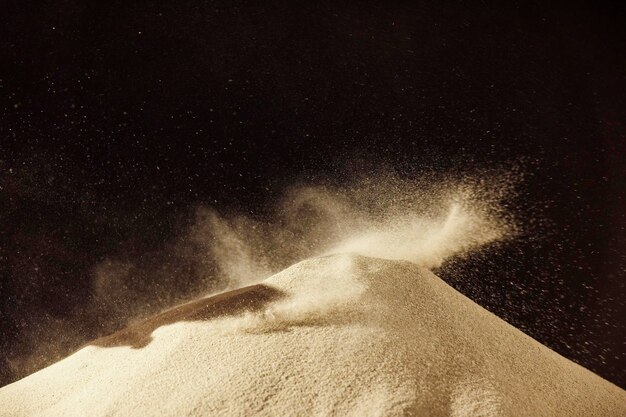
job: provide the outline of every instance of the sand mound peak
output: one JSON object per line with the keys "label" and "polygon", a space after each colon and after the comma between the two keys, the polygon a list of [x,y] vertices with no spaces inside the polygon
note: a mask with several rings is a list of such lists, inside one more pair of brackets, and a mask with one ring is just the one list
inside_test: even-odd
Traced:
{"label": "sand mound peak", "polygon": [[255,285],[200,300],[172,309],[109,337],[98,340],[60,362],[0,390],[0,416],[29,415],[328,415],[507,416],[605,416],[626,415],[626,392],[545,347],[464,297],[430,272],[408,262],[385,260],[354,255],[335,255],[303,261]]}

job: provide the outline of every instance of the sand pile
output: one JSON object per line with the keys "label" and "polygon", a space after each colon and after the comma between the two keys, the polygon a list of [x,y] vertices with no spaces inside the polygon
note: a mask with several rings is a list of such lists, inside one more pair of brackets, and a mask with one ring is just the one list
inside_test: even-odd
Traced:
{"label": "sand pile", "polygon": [[626,392],[541,345],[454,290],[430,272],[411,263],[348,255],[334,255],[304,261],[258,284],[183,305],[103,339],[99,339],[64,360],[0,390],[0,416],[46,415],[75,416],[219,415],[224,416],[342,415],[361,416],[379,415],[454,416],[626,416]]}

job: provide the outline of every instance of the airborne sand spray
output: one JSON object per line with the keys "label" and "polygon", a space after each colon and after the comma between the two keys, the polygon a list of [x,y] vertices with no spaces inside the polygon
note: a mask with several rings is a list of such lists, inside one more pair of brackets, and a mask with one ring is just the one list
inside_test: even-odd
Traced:
{"label": "airborne sand spray", "polygon": [[[407,260],[428,268],[438,268],[448,259],[464,256],[478,248],[496,244],[517,235],[519,227],[503,206],[514,192],[514,183],[520,179],[519,173],[493,172],[480,175],[431,175],[416,179],[404,179],[389,172],[380,171],[369,176],[357,175],[351,183],[340,185],[320,182],[296,184],[285,189],[281,197],[267,208],[262,215],[222,213],[210,206],[196,206],[193,222],[159,250],[146,254],[139,259],[110,258],[94,266],[92,276],[92,298],[69,320],[42,323],[31,335],[32,353],[13,358],[10,364],[15,374],[23,376],[65,355],[90,339],[108,334],[123,327],[131,321],[149,316],[161,310],[191,299],[255,283],[303,259],[337,253],[350,252],[374,257]],[[302,314],[337,304],[331,293],[327,298],[316,293],[300,306],[291,305],[270,313],[285,316]]]}
{"label": "airborne sand spray", "polygon": [[345,187],[310,185],[295,186],[287,190],[265,221],[249,217],[221,215],[209,208],[200,207],[190,237],[203,247],[207,258],[211,259],[217,267],[217,281],[226,289],[257,281],[303,259],[333,253],[351,252],[363,255],[390,259],[407,260],[428,268],[437,268],[447,259],[464,255],[481,246],[514,237],[519,230],[511,215],[503,209],[502,202],[514,192],[512,176],[502,175],[479,179],[467,177],[459,180],[440,180],[434,183],[404,180],[386,173],[374,179],[364,178]]}
{"label": "airborne sand spray", "polygon": [[[290,187],[273,208],[267,221],[255,220],[247,216],[221,216],[214,210],[202,207],[198,209],[196,224],[192,229],[191,238],[199,242],[215,265],[221,291],[229,290],[258,282],[304,259],[335,254],[350,253],[379,258],[408,261],[430,269],[439,268],[447,259],[464,256],[477,248],[512,238],[518,229],[513,220],[502,208],[503,199],[513,193],[513,183],[510,176],[502,175],[485,178],[468,177],[458,180],[442,180],[428,182],[403,180],[386,172],[374,178],[362,178],[345,187],[303,185]],[[328,277],[328,285],[309,289],[306,295],[284,303],[279,302],[259,314],[249,314],[221,324],[225,332],[241,330],[248,331],[277,327],[294,322],[305,322],[325,312],[341,308],[343,301],[351,298],[362,290],[356,282],[350,287],[333,275]],[[348,271],[335,271],[340,275],[347,275]]]}

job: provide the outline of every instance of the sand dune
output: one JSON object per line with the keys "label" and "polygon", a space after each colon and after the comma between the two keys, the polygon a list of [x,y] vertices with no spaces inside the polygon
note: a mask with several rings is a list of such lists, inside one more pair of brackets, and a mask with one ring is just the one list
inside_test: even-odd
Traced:
{"label": "sand dune", "polygon": [[332,255],[299,263],[257,285],[200,300],[175,308],[106,338],[99,339],[65,359],[22,380],[0,389],[0,416],[91,416],[208,415],[231,416],[339,415],[358,416],[622,416],[626,415],[626,392],[559,355],[529,337],[461,295],[430,272],[409,262],[384,260],[353,255]]}

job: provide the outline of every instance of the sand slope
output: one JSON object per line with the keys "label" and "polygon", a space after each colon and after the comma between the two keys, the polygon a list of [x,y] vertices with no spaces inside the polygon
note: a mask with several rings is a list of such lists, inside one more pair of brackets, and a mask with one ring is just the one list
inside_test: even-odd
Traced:
{"label": "sand slope", "polygon": [[469,300],[428,271],[407,262],[383,260],[352,255],[336,255],[304,261],[256,285],[181,306],[111,336],[96,341],[67,358],[20,381],[0,389],[0,416],[208,415],[235,416],[334,415],[365,416],[411,415],[422,416],[626,416],[626,392],[548,349]]}

